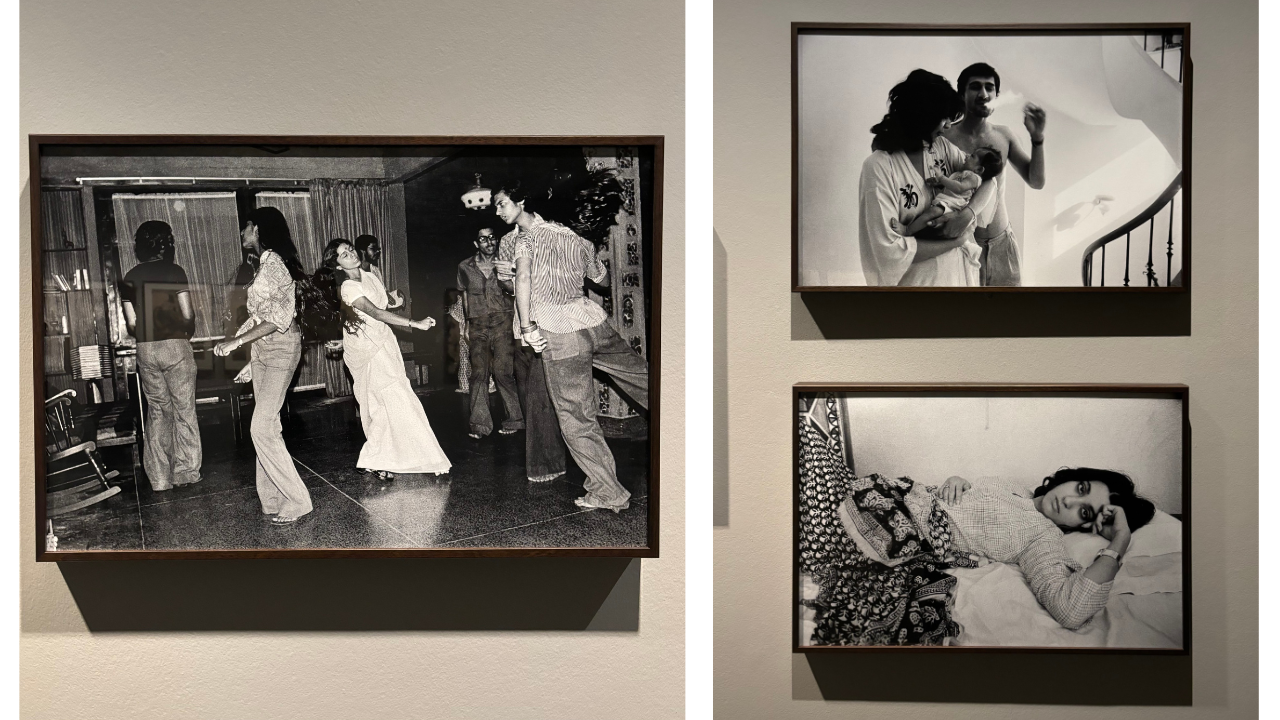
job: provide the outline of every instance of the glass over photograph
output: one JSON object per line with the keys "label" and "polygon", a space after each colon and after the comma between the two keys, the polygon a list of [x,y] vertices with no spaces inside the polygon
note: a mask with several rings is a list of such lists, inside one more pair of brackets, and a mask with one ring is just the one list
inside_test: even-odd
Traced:
{"label": "glass over photograph", "polygon": [[652,556],[656,549],[656,445],[649,435],[656,387],[661,138],[457,139],[449,144],[364,139],[200,138],[182,146],[155,139],[32,140],[38,168],[37,274],[43,281],[35,313],[42,354],[44,460],[37,499],[44,560],[100,551],[219,551],[402,550],[424,554],[604,554]]}
{"label": "glass over photograph", "polygon": [[1187,28],[1081,26],[1077,28],[1027,29],[799,25],[793,27],[794,285],[797,290],[875,287],[1185,288],[1189,215],[1185,198],[1189,177],[1190,61],[1187,56]]}
{"label": "glass over photograph", "polygon": [[1184,608],[1190,564],[1183,529],[1188,510],[1185,388],[977,390],[862,388],[805,388],[796,388],[796,651],[913,646],[1121,651],[1186,652],[1189,635]]}

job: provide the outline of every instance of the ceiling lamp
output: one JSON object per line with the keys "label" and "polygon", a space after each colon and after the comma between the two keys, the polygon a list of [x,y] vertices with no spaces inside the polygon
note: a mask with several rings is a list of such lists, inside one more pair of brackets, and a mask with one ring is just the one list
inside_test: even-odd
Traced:
{"label": "ceiling lamp", "polygon": [[475,173],[475,185],[469,190],[463,194],[461,198],[466,208],[472,210],[479,210],[488,208],[491,203],[491,190],[481,185],[481,173]]}

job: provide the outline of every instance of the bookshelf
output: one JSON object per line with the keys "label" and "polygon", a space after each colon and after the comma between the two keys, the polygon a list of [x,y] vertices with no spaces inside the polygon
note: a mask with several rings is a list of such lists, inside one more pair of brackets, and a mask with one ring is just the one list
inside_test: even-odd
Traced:
{"label": "bookshelf", "polygon": [[[85,231],[85,194],[81,188],[41,188],[41,252],[44,322],[43,332],[46,396],[68,389],[76,390],[78,401],[88,403],[94,399],[91,383],[96,384],[101,401],[112,401],[115,395],[109,368],[107,377],[97,381],[75,379],[72,358],[78,347],[109,344],[105,329],[105,290],[98,250]],[[90,213],[92,208],[92,196],[88,194]]]}

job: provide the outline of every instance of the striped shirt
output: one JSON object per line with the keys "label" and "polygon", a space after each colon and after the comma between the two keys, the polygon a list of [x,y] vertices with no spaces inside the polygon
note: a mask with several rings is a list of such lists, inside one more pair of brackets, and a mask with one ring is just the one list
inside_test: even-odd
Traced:
{"label": "striped shirt", "polygon": [[1022,571],[1036,598],[1059,624],[1069,629],[1078,629],[1106,605],[1113,582],[1099,584],[1085,577],[1081,566],[1069,557],[1061,529],[1035,508],[1030,492],[993,485],[977,486],[965,493],[957,505],[939,504],[953,520],[955,550],[976,553],[995,561],[1016,564]]}
{"label": "striped shirt", "polygon": [[535,224],[517,234],[513,256],[515,260],[530,259],[531,301],[530,319],[545,330],[554,333],[569,333],[597,326],[608,319],[604,309],[585,295],[584,279],[600,284],[607,276],[607,267],[598,259],[595,246],[561,224],[546,222],[535,216]]}

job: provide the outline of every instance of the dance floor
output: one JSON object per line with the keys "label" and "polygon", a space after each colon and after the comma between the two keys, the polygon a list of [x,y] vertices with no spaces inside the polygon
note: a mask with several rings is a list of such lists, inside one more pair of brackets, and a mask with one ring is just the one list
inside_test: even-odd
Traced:
{"label": "dance floor", "polygon": [[292,526],[273,526],[260,509],[255,488],[255,457],[250,439],[235,443],[227,415],[201,409],[204,460],[201,483],[155,494],[146,482],[125,482],[121,494],[78,512],[53,519],[59,550],[329,548],[625,547],[646,545],[648,505],[648,442],[610,439],[621,483],[633,494],[630,509],[621,512],[583,511],[572,500],[583,493],[583,474],[569,458],[567,474],[550,483],[529,484],[524,471],[524,433],[473,440],[467,436],[466,396],[446,389],[420,393],[429,420],[453,466],[448,476],[401,475],[390,481],[356,471],[355,463],[364,439],[353,400],[295,399],[283,434],[316,509]]}

